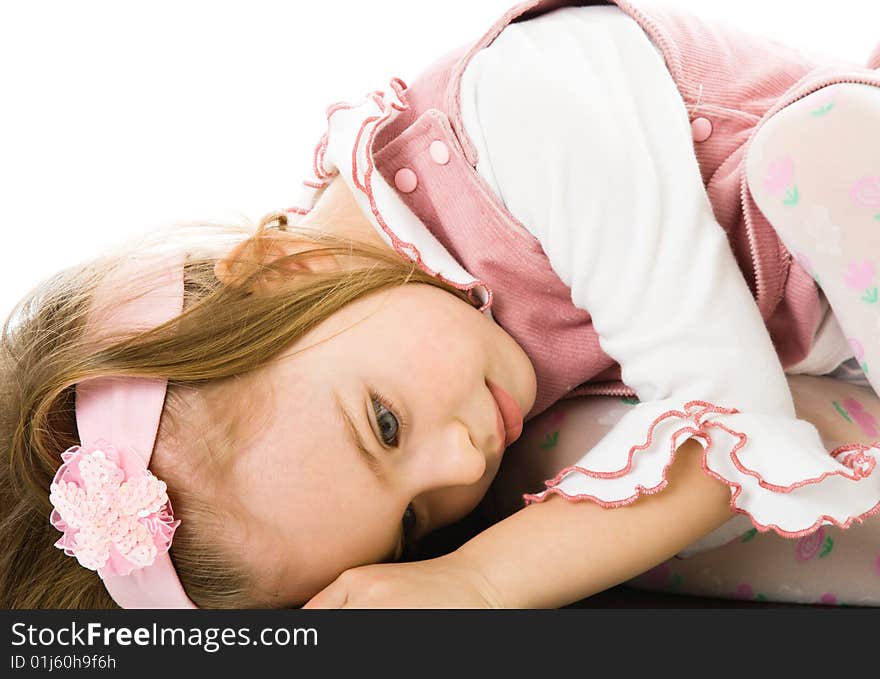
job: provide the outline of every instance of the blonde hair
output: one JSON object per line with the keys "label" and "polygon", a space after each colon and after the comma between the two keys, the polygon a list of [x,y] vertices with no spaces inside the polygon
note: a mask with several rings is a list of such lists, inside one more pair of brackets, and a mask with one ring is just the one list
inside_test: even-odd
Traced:
{"label": "blonde hair", "polygon": [[[260,371],[285,347],[353,300],[392,286],[418,282],[439,287],[469,303],[466,294],[421,271],[416,264],[389,250],[313,230],[289,229],[285,213],[271,213],[257,225],[183,224],[160,228],[109,253],[64,270],[41,283],[21,299],[3,324],[0,368],[0,608],[115,608],[98,575],[53,545],[61,535],[50,523],[49,487],[64,450],[79,443],[74,412],[74,384],[103,374],[167,378],[168,390],[157,439],[197,467],[199,463],[223,465],[249,425],[254,409],[237,406],[250,396],[239,380],[257,380]],[[217,540],[224,517],[195,493],[165,477],[176,518],[182,519],[169,552],[185,589],[193,601],[202,608],[236,608],[266,605],[254,594],[256,586],[232,547]],[[87,320],[95,312],[93,294],[105,275],[128,258],[170,249],[186,252],[184,309],[180,316],[153,329],[96,339],[89,336]],[[264,258],[268,228],[286,229],[305,248],[268,263]],[[286,266],[306,264],[315,258],[338,255],[353,265],[285,275]],[[235,282],[219,281],[214,266],[236,243],[245,246],[236,260]],[[208,423],[195,437],[192,396],[201,396]],[[132,291],[126,288],[113,303],[130,299]]]}

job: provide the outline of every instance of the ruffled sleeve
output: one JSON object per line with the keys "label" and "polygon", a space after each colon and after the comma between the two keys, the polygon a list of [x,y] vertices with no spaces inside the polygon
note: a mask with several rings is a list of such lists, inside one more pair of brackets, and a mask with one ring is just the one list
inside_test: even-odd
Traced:
{"label": "ruffled sleeve", "polygon": [[[540,502],[553,494],[614,508],[663,490],[676,449],[691,437],[703,446],[703,470],[729,486],[736,517],[680,554],[686,556],[718,546],[753,527],[792,538],[808,534],[825,523],[845,527],[880,511],[880,447],[854,444],[827,451],[814,425],[797,418],[785,374],[754,300],[705,192],[693,147],[689,117],[677,89],[652,45],[636,40],[619,48],[630,66],[640,53],[637,82],[625,82],[636,71],[608,58],[609,78],[593,80],[571,68],[556,68],[564,61],[551,45],[517,70],[516,92],[483,70],[475,132],[508,209],[538,237],[556,273],[571,289],[572,303],[590,313],[603,350],[621,365],[621,380],[635,390],[640,402],[574,465],[560,471],[541,492],[524,496],[527,503]],[[617,97],[613,108],[602,105],[605,85]]]}

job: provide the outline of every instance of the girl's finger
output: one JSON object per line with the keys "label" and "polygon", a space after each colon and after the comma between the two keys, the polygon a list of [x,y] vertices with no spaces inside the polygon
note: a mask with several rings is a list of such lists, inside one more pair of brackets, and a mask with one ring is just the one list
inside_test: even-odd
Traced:
{"label": "girl's finger", "polygon": [[309,600],[306,604],[302,606],[302,609],[334,609],[343,608],[348,599],[348,594],[346,589],[334,583],[322,590]]}

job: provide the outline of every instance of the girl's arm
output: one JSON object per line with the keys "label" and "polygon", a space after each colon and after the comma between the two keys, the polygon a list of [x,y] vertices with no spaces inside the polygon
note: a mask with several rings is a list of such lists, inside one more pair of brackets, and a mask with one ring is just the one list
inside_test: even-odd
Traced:
{"label": "girl's arm", "polygon": [[528,506],[482,532],[450,555],[480,573],[500,605],[505,608],[554,608],[566,605],[632,578],[671,557],[688,545],[717,528],[734,515],[730,505],[731,492],[727,485],[711,477],[701,468],[703,448],[696,439],[688,439],[677,450],[667,475],[668,487],[653,495],[642,496],[631,504],[608,510],[590,501],[572,502],[557,496]]}

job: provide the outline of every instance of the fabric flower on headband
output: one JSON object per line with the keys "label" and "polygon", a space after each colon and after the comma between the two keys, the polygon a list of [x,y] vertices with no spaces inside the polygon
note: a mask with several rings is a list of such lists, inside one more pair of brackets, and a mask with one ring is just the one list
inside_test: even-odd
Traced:
{"label": "fabric flower on headband", "polygon": [[50,488],[50,501],[54,508],[49,521],[64,534],[55,544],[85,567],[97,571],[102,578],[109,575],[128,575],[134,570],[151,565],[158,555],[168,551],[175,531],[180,521],[174,521],[166,484],[145,468],[143,460],[136,452],[122,448],[118,449],[104,440],[87,446],[74,446],[61,454],[63,463],[56,473]]}

